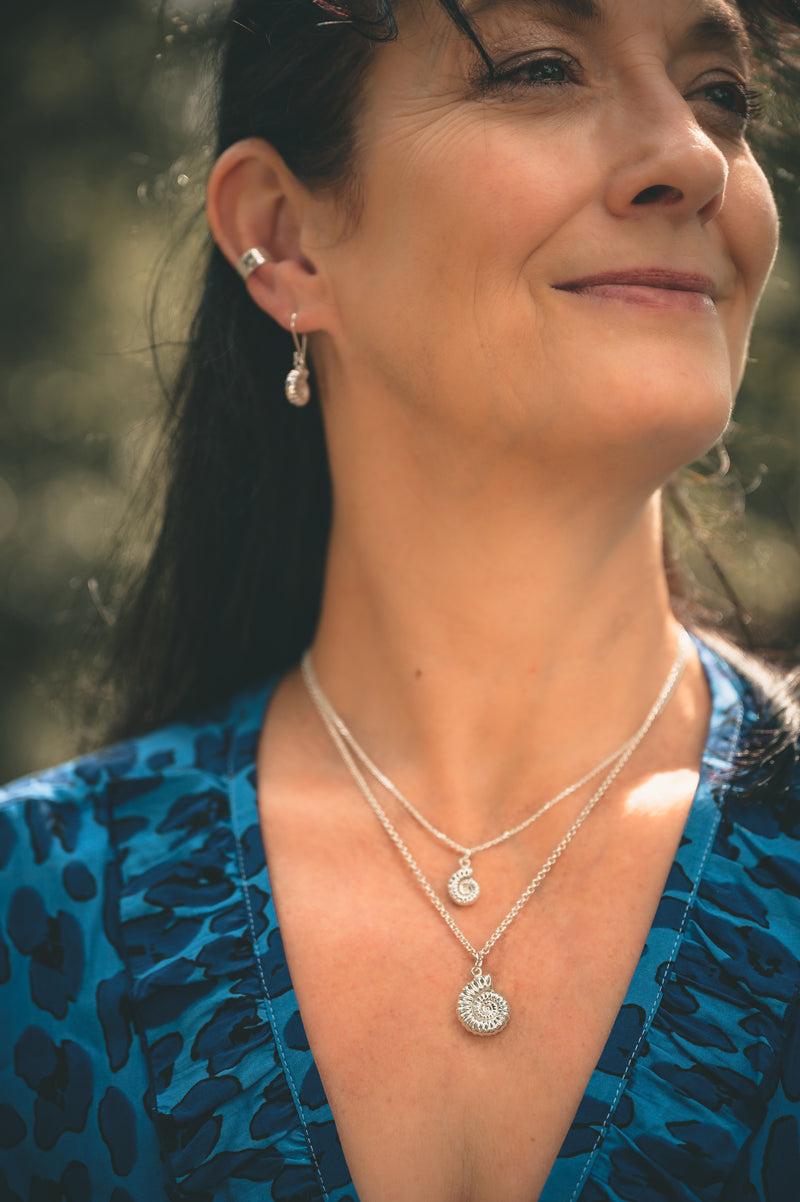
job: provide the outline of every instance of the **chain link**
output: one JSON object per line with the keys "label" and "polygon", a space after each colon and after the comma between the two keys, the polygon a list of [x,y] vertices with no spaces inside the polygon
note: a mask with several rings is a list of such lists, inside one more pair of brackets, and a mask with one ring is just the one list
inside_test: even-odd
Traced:
{"label": "chain link", "polygon": [[[459,927],[429,882],[366,781],[340,728],[343,724],[323,693],[313,672],[308,651],[302,660],[301,671],[310,697],[331,739],[363,795],[425,894],[456,938],[475,960],[475,968],[480,970],[484,959],[541,885],[586,820],[630,759],[666,706],[682,675],[688,657],[689,639],[685,631],[681,631],[679,651],[662,690],[641,727],[616,755],[613,766],[521,895],[480,949],[476,949]],[[609,764],[607,759],[601,766],[568,791],[573,792]],[[544,809],[521,825],[521,830],[542,813]],[[545,809],[549,808],[562,798],[563,794],[550,801]],[[513,831],[493,842],[498,842],[517,831]],[[469,851],[456,845],[455,850]],[[394,788],[388,790],[396,796]]]}
{"label": "chain link", "polygon": [[565,788],[519,824],[495,837],[473,847],[467,847],[438,829],[416,809],[395,784],[373,762],[333,707],[318,682],[309,653],[305,654],[301,666],[306,686],[320,713],[325,715],[357,758],[385,790],[395,797],[413,818],[434,837],[454,851],[462,855],[462,866],[478,853],[496,846],[522,832],[555,806],[593,779],[625,752],[638,736],[638,732],[577,781]]}
{"label": "chain link", "polygon": [[[578,780],[565,788],[519,824],[495,837],[473,847],[463,845],[435,827],[404,795],[396,784],[381,771],[361,746],[322,690],[313,668],[310,653],[306,652],[302,660],[301,669],[307,689],[326,725],[332,724],[350,750],[385,790],[391,794],[423,828],[445,845],[462,856],[462,866],[478,853],[487,850],[504,842],[525,830],[561,801],[574,793],[598,775],[630,749],[634,750],[667,699],[673,683],[670,676],[641,727],[623,744]],[[672,669],[680,672],[682,666],[677,659]]]}

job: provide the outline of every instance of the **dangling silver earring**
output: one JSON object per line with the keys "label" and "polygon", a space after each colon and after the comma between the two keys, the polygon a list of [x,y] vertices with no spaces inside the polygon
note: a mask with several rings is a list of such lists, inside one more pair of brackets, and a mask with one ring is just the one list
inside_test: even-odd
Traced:
{"label": "dangling silver earring", "polygon": [[310,398],[309,373],[306,361],[307,343],[307,335],[303,334],[299,340],[296,330],[297,313],[292,313],[290,326],[295,348],[293,359],[293,365],[286,378],[285,387],[286,397],[291,404],[300,407],[305,406]]}

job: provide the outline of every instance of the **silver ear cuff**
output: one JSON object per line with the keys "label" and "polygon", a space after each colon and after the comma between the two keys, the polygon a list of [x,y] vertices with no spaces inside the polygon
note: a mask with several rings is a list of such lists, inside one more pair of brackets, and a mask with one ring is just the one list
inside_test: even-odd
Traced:
{"label": "silver ear cuff", "polygon": [[244,281],[246,282],[256,269],[270,260],[268,255],[261,249],[257,247],[253,247],[244,252],[236,264],[236,269]]}

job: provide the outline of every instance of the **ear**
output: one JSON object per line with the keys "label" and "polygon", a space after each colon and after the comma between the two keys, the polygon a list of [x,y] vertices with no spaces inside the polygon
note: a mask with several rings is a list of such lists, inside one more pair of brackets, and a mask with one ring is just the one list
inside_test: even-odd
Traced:
{"label": "ear", "polygon": [[302,333],[327,327],[326,290],[316,262],[310,234],[313,203],[310,193],[297,179],[271,144],[260,138],[248,138],[229,147],[214,164],[207,187],[207,216],[212,235],[223,254],[235,268],[243,253],[257,247],[268,261],[252,273],[245,285],[253,301],[286,329],[290,329],[291,315],[297,313],[297,330]]}

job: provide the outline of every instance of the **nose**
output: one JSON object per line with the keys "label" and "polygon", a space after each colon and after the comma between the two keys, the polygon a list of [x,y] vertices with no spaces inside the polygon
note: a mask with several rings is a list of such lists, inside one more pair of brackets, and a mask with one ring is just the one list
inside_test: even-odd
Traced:
{"label": "nose", "polygon": [[633,218],[658,213],[677,222],[696,217],[703,225],[717,216],[724,202],[729,167],[725,154],[698,122],[691,108],[673,85],[665,80],[655,95],[627,99],[615,137],[620,150],[615,157],[615,167],[607,187],[606,203],[615,216]]}

